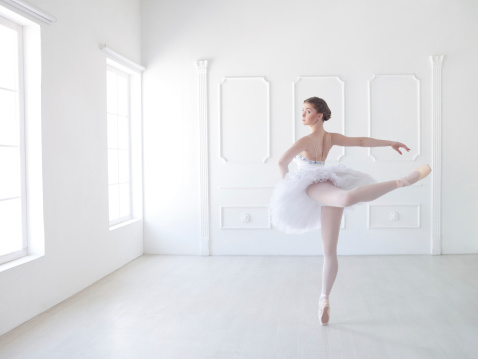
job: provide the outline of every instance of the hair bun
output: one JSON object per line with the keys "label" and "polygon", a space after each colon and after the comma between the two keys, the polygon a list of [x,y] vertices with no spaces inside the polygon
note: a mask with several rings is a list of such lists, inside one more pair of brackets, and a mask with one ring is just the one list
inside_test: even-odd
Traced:
{"label": "hair bun", "polygon": [[323,99],[316,97],[312,97],[305,100],[304,103],[311,103],[318,113],[322,113],[323,115],[323,122],[328,121],[331,117],[331,112],[327,104]]}

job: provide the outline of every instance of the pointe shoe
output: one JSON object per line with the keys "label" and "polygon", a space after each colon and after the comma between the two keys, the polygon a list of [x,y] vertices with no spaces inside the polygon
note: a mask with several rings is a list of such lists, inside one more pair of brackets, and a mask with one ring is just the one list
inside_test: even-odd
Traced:
{"label": "pointe shoe", "polygon": [[423,179],[431,173],[431,169],[429,165],[428,164],[417,168],[412,171],[406,176],[396,181],[397,185],[397,188],[399,188],[412,185]]}
{"label": "pointe shoe", "polygon": [[324,298],[323,298],[319,300],[319,309],[318,316],[321,323],[321,325],[328,325],[329,320],[330,316],[330,304],[328,299]]}
{"label": "pointe shoe", "polygon": [[419,177],[417,181],[417,182],[421,180],[430,174],[432,170],[431,171],[431,167],[428,164],[421,166],[413,170],[419,173]]}

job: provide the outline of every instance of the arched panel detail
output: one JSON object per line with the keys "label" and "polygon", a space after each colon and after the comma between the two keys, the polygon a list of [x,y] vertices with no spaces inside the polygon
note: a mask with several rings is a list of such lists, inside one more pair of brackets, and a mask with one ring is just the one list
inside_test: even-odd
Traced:
{"label": "arched panel detail", "polygon": [[265,163],[270,156],[270,105],[269,82],[263,77],[225,77],[219,84],[219,147],[220,158],[227,164],[244,164]]}
{"label": "arched panel detail", "polygon": [[421,155],[421,109],[420,80],[413,74],[386,74],[384,75],[375,75],[368,81],[369,105],[369,119],[368,124],[369,136],[374,138],[396,140],[404,143],[412,150],[402,156],[396,156],[396,152],[386,147],[379,147],[369,148],[369,155],[374,162],[394,162],[415,161]]}

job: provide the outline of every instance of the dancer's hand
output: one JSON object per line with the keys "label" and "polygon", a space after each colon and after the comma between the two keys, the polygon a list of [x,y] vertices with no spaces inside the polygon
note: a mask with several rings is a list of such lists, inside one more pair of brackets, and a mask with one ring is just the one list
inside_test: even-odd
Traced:
{"label": "dancer's hand", "polygon": [[402,151],[401,153],[400,148],[404,148],[408,153],[410,150],[405,144],[398,142],[392,142],[392,144],[390,146],[395,150],[401,155],[402,155]]}

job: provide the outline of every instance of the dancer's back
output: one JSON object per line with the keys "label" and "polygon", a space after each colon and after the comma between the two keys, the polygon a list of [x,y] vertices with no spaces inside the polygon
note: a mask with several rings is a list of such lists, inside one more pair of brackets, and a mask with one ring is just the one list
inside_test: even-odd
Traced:
{"label": "dancer's back", "polygon": [[325,162],[329,152],[333,145],[332,142],[332,134],[325,131],[313,133],[304,137],[310,145],[310,146],[300,153],[303,157],[309,160]]}

